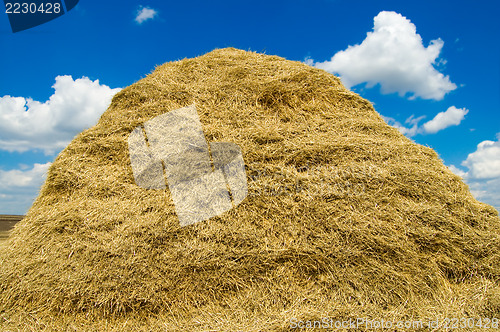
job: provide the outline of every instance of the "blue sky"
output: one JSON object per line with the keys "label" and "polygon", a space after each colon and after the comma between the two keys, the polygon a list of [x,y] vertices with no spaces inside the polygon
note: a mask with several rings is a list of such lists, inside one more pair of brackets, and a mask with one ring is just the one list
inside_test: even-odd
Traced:
{"label": "blue sky", "polygon": [[12,33],[6,13],[0,14],[0,201],[0,213],[25,214],[36,196],[50,162],[77,133],[93,125],[108,105],[114,93],[144,77],[161,63],[201,55],[216,48],[233,47],[281,56],[290,60],[302,61],[338,75],[349,88],[374,103],[376,110],[415,142],[432,147],[452,170],[463,177],[477,198],[500,209],[500,23],[500,5],[494,1],[347,1],[326,0],[308,1],[195,1],[185,2],[149,1],[107,1],[81,0],[73,10],[50,22],[18,33]]}

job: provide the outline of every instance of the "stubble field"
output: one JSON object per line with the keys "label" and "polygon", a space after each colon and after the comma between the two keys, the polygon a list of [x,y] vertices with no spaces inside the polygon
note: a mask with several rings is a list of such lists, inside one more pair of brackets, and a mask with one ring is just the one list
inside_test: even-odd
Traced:
{"label": "stubble field", "polygon": [[14,215],[0,215],[0,242],[1,242],[6,240],[8,236],[9,230],[13,228],[16,223],[21,220],[24,216]]}

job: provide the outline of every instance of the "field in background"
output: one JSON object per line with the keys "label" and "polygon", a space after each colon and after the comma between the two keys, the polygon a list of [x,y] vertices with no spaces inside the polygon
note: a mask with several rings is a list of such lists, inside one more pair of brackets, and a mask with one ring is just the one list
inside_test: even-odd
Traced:
{"label": "field in background", "polygon": [[24,216],[16,215],[0,215],[0,241],[2,241],[6,240],[8,236],[8,232],[17,222],[21,220]]}

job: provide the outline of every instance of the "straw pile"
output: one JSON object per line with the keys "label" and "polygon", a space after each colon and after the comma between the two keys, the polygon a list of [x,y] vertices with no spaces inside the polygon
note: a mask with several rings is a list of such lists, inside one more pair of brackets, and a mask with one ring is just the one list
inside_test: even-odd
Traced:
{"label": "straw pile", "polygon": [[[229,48],[216,50],[205,55],[159,66],[148,76],[118,93],[97,125],[79,134],[53,163],[39,195],[25,219],[17,224],[8,240],[0,248],[0,323],[1,329],[146,331],[183,330],[267,331],[288,330],[297,321],[366,319],[409,320],[455,317],[491,318],[500,315],[500,221],[496,209],[475,200],[462,180],[447,169],[432,149],[414,143],[384,122],[368,101],[347,90],[335,76],[295,61]],[[208,142],[233,142],[241,148],[246,168],[249,194],[239,206],[217,217],[185,227],[180,226],[168,190],[143,189],[134,183],[126,139],[135,127],[156,116],[195,103]]]}

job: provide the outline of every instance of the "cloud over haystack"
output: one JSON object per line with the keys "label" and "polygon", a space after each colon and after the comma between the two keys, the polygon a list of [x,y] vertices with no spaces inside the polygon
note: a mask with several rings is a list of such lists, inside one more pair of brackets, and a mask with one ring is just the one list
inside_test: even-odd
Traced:
{"label": "cloud over haystack", "polygon": [[457,126],[465,119],[465,115],[468,114],[469,110],[465,108],[458,108],[454,106],[450,106],[446,111],[440,112],[434,116],[434,118],[426,122],[422,125],[418,124],[427,116],[422,116],[416,117],[412,115],[405,120],[405,126],[391,117],[384,117],[385,121],[389,124],[397,128],[400,132],[409,137],[412,137],[418,134],[434,134],[447,128],[453,126]]}
{"label": "cloud over haystack", "polygon": [[343,83],[349,88],[364,83],[369,87],[380,85],[382,94],[397,93],[401,96],[407,96],[411,99],[418,98],[440,100],[449,92],[457,87],[449,78],[436,69],[437,65],[446,61],[439,58],[444,42],[440,38],[431,40],[428,46],[424,46],[421,36],[416,31],[416,26],[407,18],[396,12],[382,11],[374,19],[373,31],[367,33],[365,40],[361,44],[357,44],[335,54],[330,60],[322,62],[316,62],[312,59],[306,59],[306,63],[336,74],[340,75]]}
{"label": "cloud over haystack", "polygon": [[106,85],[100,84],[98,80],[93,81],[86,77],[74,80],[71,76],[56,76],[54,87],[55,91],[46,102],[37,101],[30,98],[6,96],[0,97],[0,149],[11,152],[15,151],[22,152],[30,150],[41,150],[49,154],[65,147],[74,136],[83,130],[94,125],[100,116],[108,107],[114,94],[122,89],[112,89]]}
{"label": "cloud over haystack", "polygon": [[500,133],[497,133],[497,141],[487,140],[483,141],[478,144],[476,150],[468,155],[466,159],[460,165],[468,169],[467,171],[459,168],[454,165],[449,166],[450,170],[456,174],[462,177],[469,186],[471,191],[477,199],[492,205],[500,211]]}

